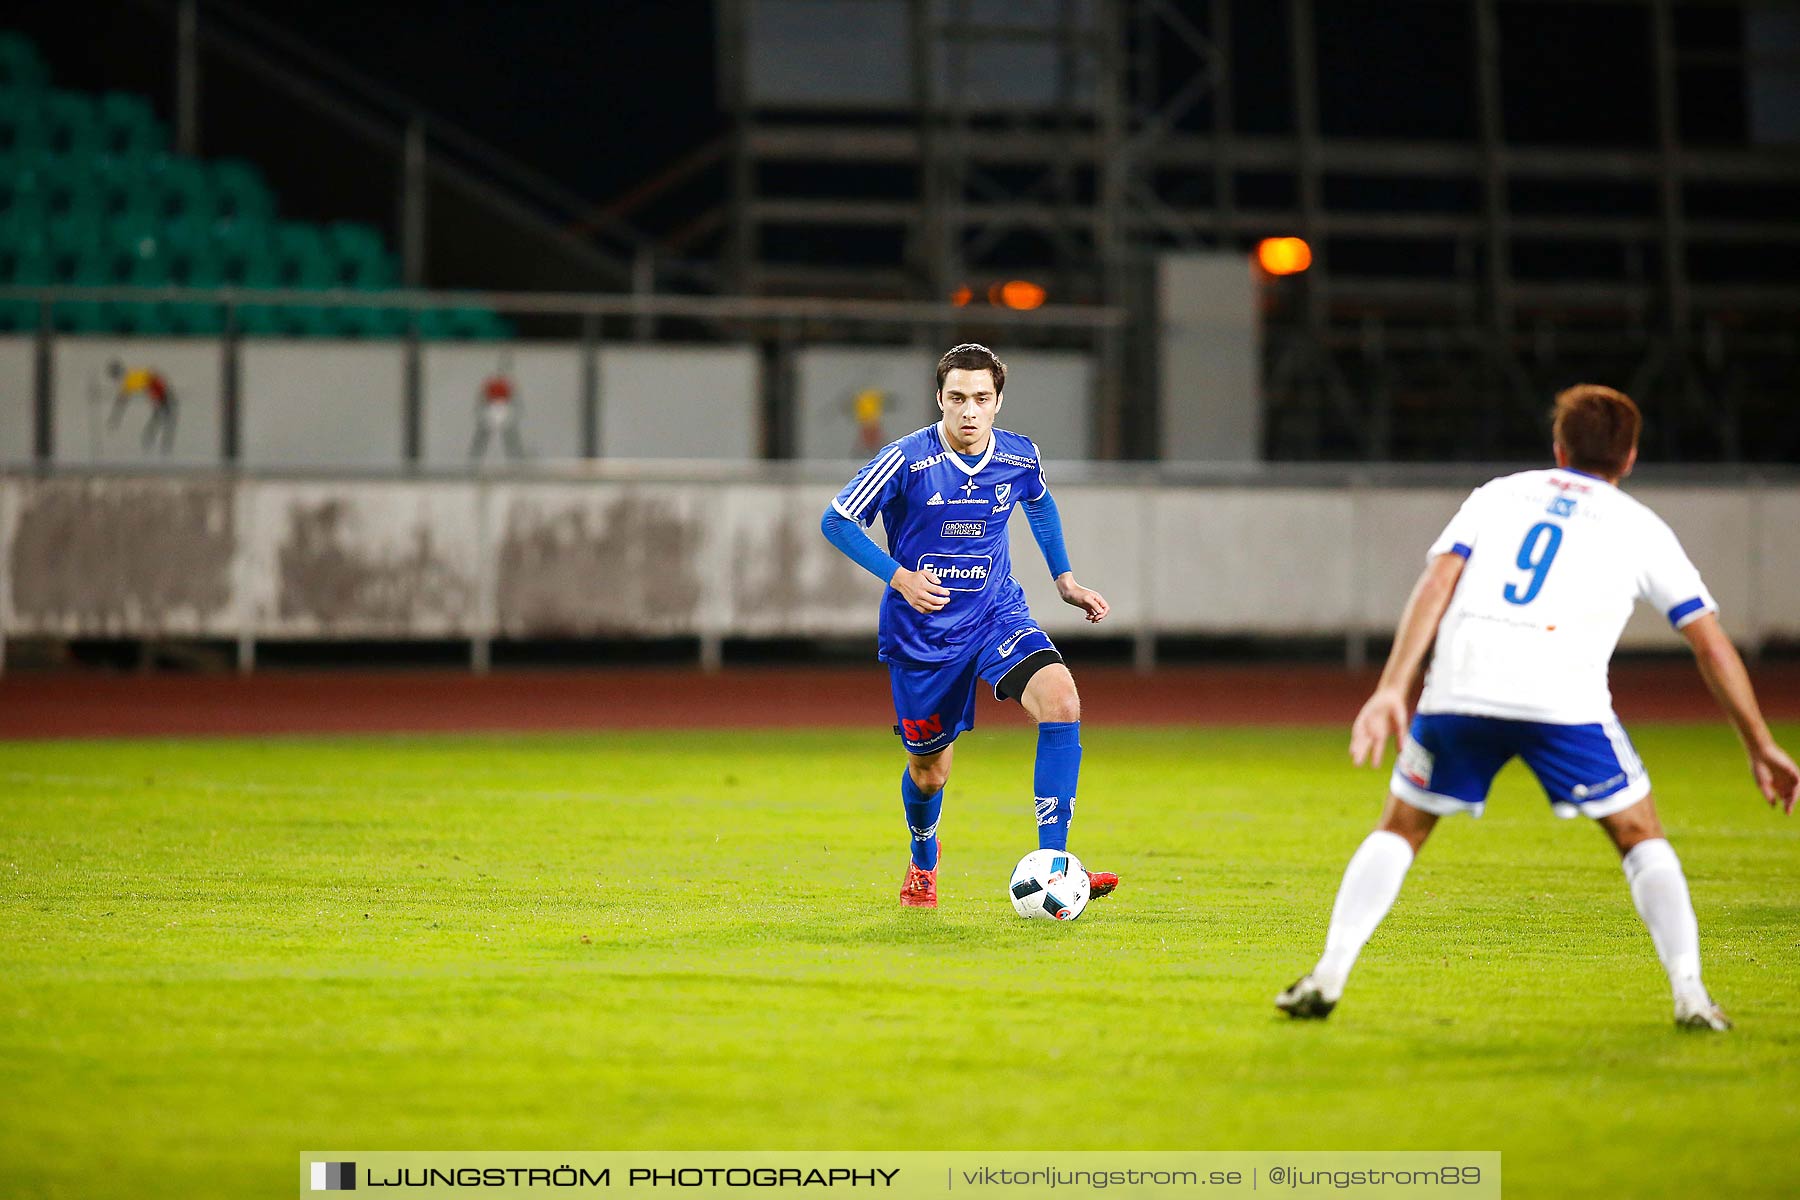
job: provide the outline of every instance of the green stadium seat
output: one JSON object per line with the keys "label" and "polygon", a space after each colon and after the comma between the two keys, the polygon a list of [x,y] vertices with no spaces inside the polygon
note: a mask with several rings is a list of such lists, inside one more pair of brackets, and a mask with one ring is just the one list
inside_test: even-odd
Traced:
{"label": "green stadium seat", "polygon": [[243,334],[250,336],[284,336],[287,332],[286,327],[279,317],[279,310],[269,306],[243,306],[236,310],[237,329]]}
{"label": "green stadium seat", "polygon": [[[223,257],[217,252],[204,244],[179,245],[168,257],[169,282],[183,286],[198,288],[218,288],[226,283]],[[173,302],[164,306],[164,316],[173,332],[191,335],[216,335],[224,330],[224,308],[223,304],[200,302]]]}
{"label": "green stadium seat", "polygon": [[49,72],[42,60],[34,43],[20,34],[0,31],[0,89],[15,91],[41,90],[49,84]]}
{"label": "green stadium seat", "polygon": [[347,336],[370,338],[395,338],[404,336],[407,332],[408,314],[403,311],[389,308],[369,307],[349,307],[337,311],[337,318],[340,332]]}
{"label": "green stadium seat", "polygon": [[175,157],[163,157],[156,160],[152,173],[151,186],[157,196],[155,207],[162,215],[171,219],[193,218],[200,221],[210,221],[218,215],[216,191],[203,165],[190,159]]}
{"label": "green stadium seat", "polygon": [[17,155],[44,154],[48,149],[47,126],[41,115],[41,96],[38,92],[0,92],[0,154]]}
{"label": "green stadium seat", "polygon": [[[200,161],[166,153],[166,130],[144,97],[120,92],[92,95],[48,88],[49,75],[30,40],[0,32],[0,278],[24,284],[231,286],[378,291],[397,286],[398,262],[378,228],[354,221],[323,225],[277,221],[275,201],[259,169],[241,160]],[[414,313],[373,305],[340,307],[304,304],[243,306],[235,315],[236,327],[250,335],[404,337],[415,328],[424,339],[489,339],[511,336],[511,324],[485,308],[458,308]],[[53,314],[56,328],[69,331],[216,334],[226,325],[223,303],[59,302]],[[39,310],[34,301],[0,305],[0,329],[35,328]]]}
{"label": "green stadium seat", "polygon": [[87,212],[67,214],[47,221],[45,242],[52,251],[59,254],[74,254],[101,249],[105,242],[104,223],[96,214]]}
{"label": "green stadium seat", "polygon": [[109,249],[129,258],[142,261],[156,259],[164,255],[167,249],[164,223],[149,214],[133,212],[113,218],[107,223],[105,244]]}
{"label": "green stadium seat", "polygon": [[491,310],[482,308],[463,308],[450,310],[450,320],[451,336],[458,339],[481,340],[500,340],[512,335],[511,325]]}
{"label": "green stadium seat", "polygon": [[94,101],[86,94],[58,90],[42,93],[39,115],[45,126],[44,135],[48,147],[55,153],[72,158],[90,158],[104,150],[101,127]]}
{"label": "green stadium seat", "polygon": [[165,151],[167,147],[166,132],[146,100],[138,95],[108,91],[99,98],[97,109],[101,152],[115,157],[137,157]]}
{"label": "green stadium seat", "polygon": [[128,213],[157,214],[160,209],[160,192],[156,185],[156,159],[152,157],[134,157],[104,156],[94,159],[93,186],[100,196],[102,211],[110,216]]}
{"label": "green stadium seat", "polygon": [[215,201],[215,209],[220,217],[266,223],[274,218],[275,208],[271,195],[260,174],[253,166],[240,160],[227,159],[212,163],[210,169]]}
{"label": "green stadium seat", "polygon": [[0,215],[0,248],[10,252],[46,252],[51,248],[50,223],[41,211],[33,211],[23,208],[13,207]]}
{"label": "green stadium seat", "polygon": [[11,333],[19,333],[35,331],[39,323],[39,306],[33,302],[25,300],[0,301],[0,330]]}
{"label": "green stadium seat", "polygon": [[15,285],[34,286],[48,285],[58,281],[58,273],[54,256],[45,249],[27,248],[8,253],[8,280]]}
{"label": "green stadium seat", "polygon": [[[91,249],[77,254],[56,256],[56,282],[76,286],[106,286],[116,282],[112,261],[97,249]],[[105,332],[113,329],[109,305],[94,301],[60,301],[53,306],[52,325],[59,331],[80,333]]]}
{"label": "green stadium seat", "polygon": [[329,287],[336,282],[331,259],[322,232],[315,226],[294,222],[278,222],[273,228],[272,244],[274,253],[282,268],[284,278],[289,286],[311,288]]}

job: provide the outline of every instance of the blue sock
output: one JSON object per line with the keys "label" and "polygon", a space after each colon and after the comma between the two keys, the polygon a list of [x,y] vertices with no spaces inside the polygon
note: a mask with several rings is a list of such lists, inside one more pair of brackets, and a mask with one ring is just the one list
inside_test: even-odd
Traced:
{"label": "blue sock", "polygon": [[1066,850],[1072,817],[1081,757],[1078,722],[1040,722],[1034,777],[1034,792],[1040,849]]}
{"label": "blue sock", "polygon": [[901,789],[905,814],[911,837],[911,855],[913,864],[924,870],[935,869],[938,859],[937,832],[945,790],[941,789],[927,798],[912,779],[909,770],[903,770]]}

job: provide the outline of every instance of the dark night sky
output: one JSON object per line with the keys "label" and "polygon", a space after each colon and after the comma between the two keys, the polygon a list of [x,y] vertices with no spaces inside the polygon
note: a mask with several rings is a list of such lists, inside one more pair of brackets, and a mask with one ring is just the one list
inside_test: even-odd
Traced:
{"label": "dark night sky", "polygon": [[597,199],[609,198],[725,128],[716,97],[712,0],[532,0],[504,3],[447,3],[428,0],[316,0],[296,6],[289,0],[239,0],[242,6],[261,13],[503,149]]}
{"label": "dark night sky", "polygon": [[[608,200],[726,129],[718,103],[713,0],[519,0],[509,3],[414,0],[214,0],[260,13],[595,200]],[[1467,140],[1476,136],[1471,5],[1429,0],[1320,0],[1316,7],[1321,127],[1328,136]],[[1500,4],[1506,137],[1514,143],[1649,146],[1655,138],[1647,5]],[[145,91],[167,117],[172,94],[167,18],[147,16],[136,0],[73,0],[27,7],[7,20],[43,41],[58,80],[82,88],[120,87]],[[1294,127],[1284,2],[1233,0],[1231,46],[1237,126],[1249,133],[1282,133]],[[1743,144],[1744,84],[1736,69],[1689,62],[1680,72],[1682,133],[1693,144]],[[1677,37],[1686,51],[1742,48],[1741,14],[1732,8],[1677,6]],[[1174,87],[1195,64],[1165,47],[1164,87]],[[1203,29],[1211,4],[1189,0],[1181,5]],[[1204,130],[1211,111],[1203,104],[1184,124]],[[1361,197],[1380,208],[1381,195]]]}

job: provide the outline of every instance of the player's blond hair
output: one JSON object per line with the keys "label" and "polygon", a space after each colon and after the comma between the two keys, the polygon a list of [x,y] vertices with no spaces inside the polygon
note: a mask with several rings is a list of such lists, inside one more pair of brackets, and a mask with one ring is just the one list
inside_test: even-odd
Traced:
{"label": "player's blond hair", "polygon": [[1641,426],[1641,413],[1630,397],[1611,387],[1583,383],[1564,390],[1556,396],[1553,423],[1553,439],[1565,450],[1571,467],[1610,478],[1622,476],[1637,444]]}

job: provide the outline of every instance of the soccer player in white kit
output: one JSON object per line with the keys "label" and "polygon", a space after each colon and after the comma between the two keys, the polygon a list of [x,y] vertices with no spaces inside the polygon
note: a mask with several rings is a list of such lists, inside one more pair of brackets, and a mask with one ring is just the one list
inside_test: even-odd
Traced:
{"label": "soccer player in white kit", "polygon": [[[1754,780],[1768,802],[1791,813],[1800,785],[1795,763],[1770,736],[1740,656],[1720,626],[1715,602],[1668,525],[1616,486],[1635,464],[1640,417],[1634,402],[1612,388],[1580,384],[1555,398],[1555,468],[1498,477],[1474,491],[1430,549],[1428,563],[1408,602],[1379,685],[1354,721],[1349,752],[1354,762],[1379,766],[1389,735],[1400,745],[1380,822],[1348,864],[1333,907],[1324,953],[1313,970],[1277,997],[1276,1006],[1296,1018],[1324,1018],[1338,1002],[1355,959],[1394,902],[1409,866],[1440,816],[1463,812],[1480,816],[1493,775],[1516,754],[1532,769],[1558,816],[1584,815],[1597,821],[1619,850],[1629,889],[1671,983],[1678,1026],[1723,1031],[1731,1025],[1702,984],[1697,924],[1680,862],[1663,834],[1643,765],[1612,710],[1607,665],[1636,600],[1652,604],[1690,642],[1699,670],[1744,743]],[[1406,702],[1428,646],[1434,645],[1432,665],[1409,730]]]}

